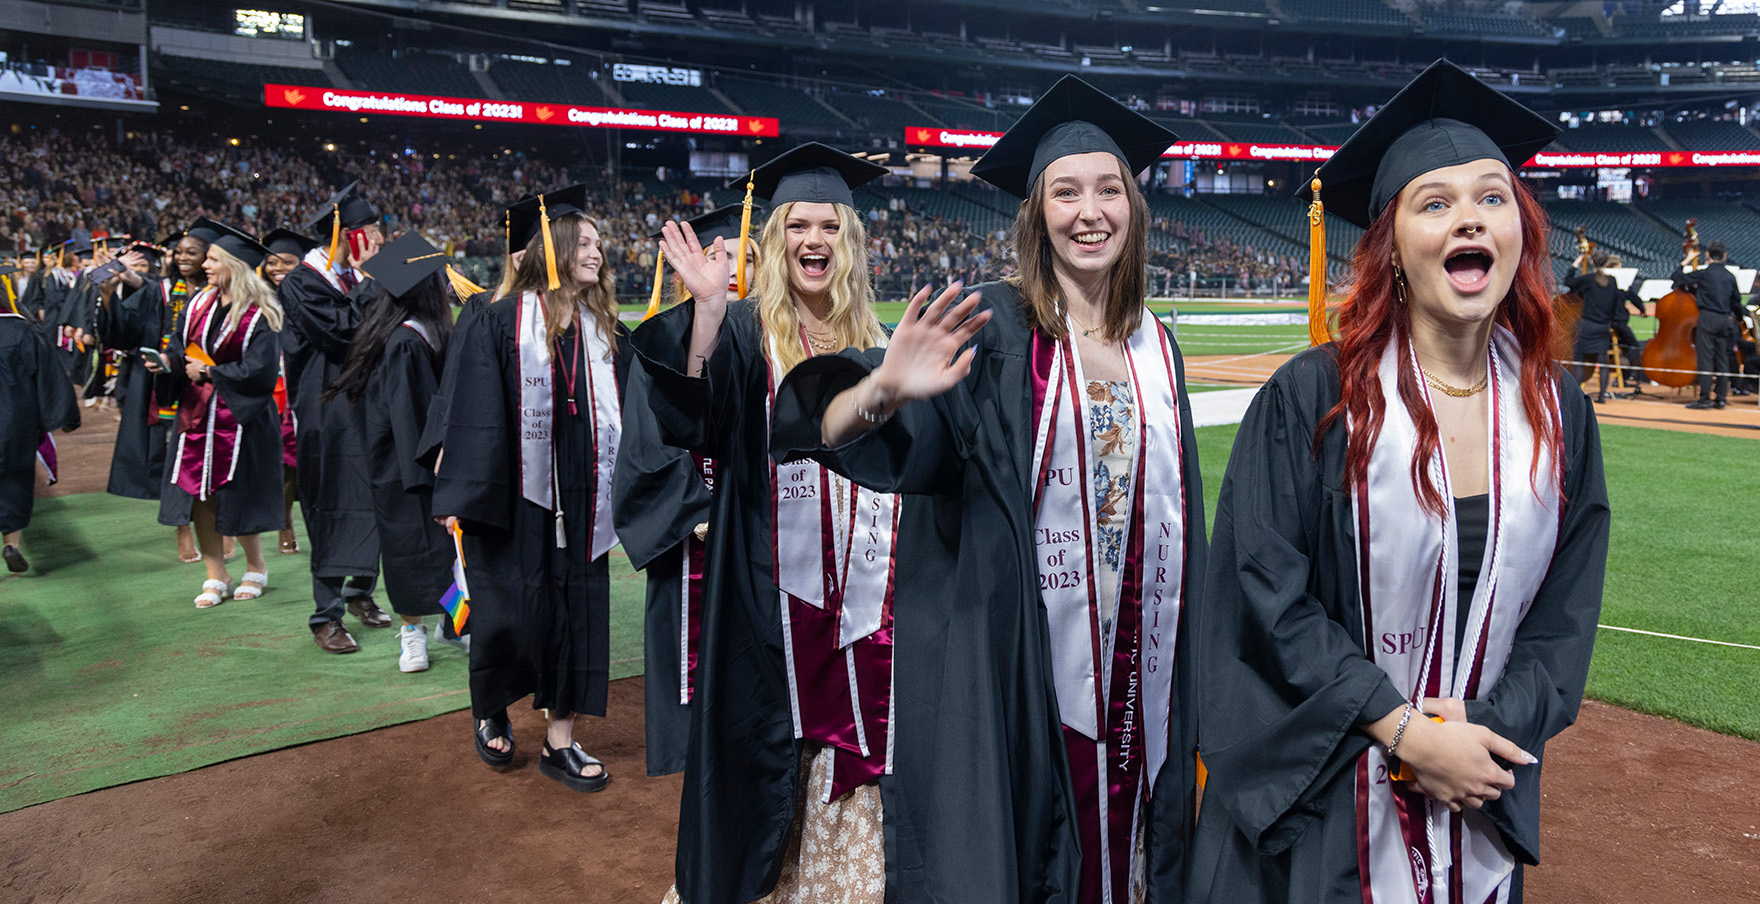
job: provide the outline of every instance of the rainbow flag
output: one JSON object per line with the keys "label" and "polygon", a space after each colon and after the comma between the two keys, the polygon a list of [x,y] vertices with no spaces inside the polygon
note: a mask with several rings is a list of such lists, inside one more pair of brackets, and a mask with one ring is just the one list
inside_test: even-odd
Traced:
{"label": "rainbow flag", "polygon": [[462,530],[455,526],[452,530],[456,554],[453,570],[454,581],[440,599],[439,604],[452,621],[454,634],[461,634],[470,614],[468,585],[466,581],[462,545]]}

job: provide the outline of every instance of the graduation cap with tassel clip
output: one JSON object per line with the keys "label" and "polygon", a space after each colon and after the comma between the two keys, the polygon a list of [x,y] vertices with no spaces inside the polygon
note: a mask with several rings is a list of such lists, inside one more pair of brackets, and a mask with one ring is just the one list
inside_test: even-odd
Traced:
{"label": "graduation cap with tassel clip", "polygon": [[361,228],[378,221],[380,215],[376,208],[361,195],[358,180],[345,186],[323,204],[320,212],[304,226],[309,232],[321,234],[328,225],[330,238],[326,260],[334,263],[340,248],[341,237],[343,230]]}
{"label": "graduation cap with tassel clip", "polygon": [[1556,138],[1559,127],[1445,59],[1438,59],[1404,87],[1367,121],[1326,161],[1297,193],[1309,200],[1310,254],[1309,331],[1311,344],[1319,345],[1331,339],[1326,312],[1326,251],[1321,191],[1323,183],[1335,215],[1366,230],[1409,183],[1428,172],[1484,159],[1501,160],[1515,171]]}
{"label": "graduation cap with tassel clip", "polygon": [[541,236],[547,271],[547,288],[552,291],[560,287],[556,250],[552,235],[552,222],[560,218],[573,215],[585,216],[588,204],[587,187],[584,183],[545,192],[522,200],[507,208],[506,228],[509,254],[527,247],[535,236]]}

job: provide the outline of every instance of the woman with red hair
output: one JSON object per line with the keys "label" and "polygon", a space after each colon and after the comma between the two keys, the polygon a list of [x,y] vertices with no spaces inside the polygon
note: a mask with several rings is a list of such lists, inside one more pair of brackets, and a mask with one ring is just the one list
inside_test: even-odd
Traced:
{"label": "woman with red hair", "polygon": [[1521,900],[1521,865],[1537,863],[1543,744],[1573,721],[1583,692],[1605,576],[1609,513],[1593,407],[1551,359],[1551,283],[1546,216],[1514,171],[1556,134],[1549,123],[1441,60],[1391,100],[1317,173],[1328,209],[1368,229],[1355,254],[1355,285],[1338,312],[1336,340],[1295,357],[1262,388],[1242,422],[1220,495],[1195,649],[1201,684],[1200,742],[1209,778],[1195,835],[1188,900],[1504,904]]}

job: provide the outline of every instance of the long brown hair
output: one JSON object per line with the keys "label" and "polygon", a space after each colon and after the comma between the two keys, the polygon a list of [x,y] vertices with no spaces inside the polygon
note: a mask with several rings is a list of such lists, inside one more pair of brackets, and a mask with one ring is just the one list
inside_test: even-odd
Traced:
{"label": "long brown hair", "polygon": [[618,309],[607,260],[602,259],[598,281],[592,284],[579,283],[575,278],[573,261],[580,239],[583,216],[572,214],[550,220],[550,230],[558,261],[556,269],[560,285],[556,290],[548,290],[548,271],[541,229],[529,242],[505,294],[514,295],[528,291],[539,292],[544,296],[547,334],[552,341],[563,334],[575,304],[584,305],[593,316],[602,334],[609,343],[615,343]]}
{"label": "long brown hair", "polygon": [[[1386,404],[1378,374],[1382,353],[1390,341],[1404,347],[1411,334],[1410,306],[1398,300],[1393,265],[1397,203],[1390,204],[1372,224],[1358,244],[1353,259],[1355,281],[1339,310],[1336,349],[1341,385],[1340,401],[1318,423],[1313,452],[1318,457],[1322,440],[1331,427],[1347,417],[1349,423],[1344,478],[1346,488],[1359,487],[1365,481],[1369,459],[1384,422]],[[1512,193],[1520,216],[1523,247],[1511,287],[1494,314],[1494,322],[1511,330],[1521,351],[1521,402],[1536,439],[1529,477],[1537,476],[1541,451],[1555,445],[1560,435],[1551,342],[1555,326],[1552,304],[1553,280],[1548,248],[1549,219],[1529,188],[1511,173]],[[1427,466],[1439,449],[1439,430],[1408,356],[1400,354],[1396,389],[1418,431],[1411,471],[1423,506],[1441,516],[1448,507]]]}
{"label": "long brown hair", "polygon": [[[1024,300],[1023,311],[1030,326],[1051,339],[1061,339],[1067,331],[1065,318],[1066,306],[1054,272],[1055,258],[1046,224],[1044,195],[1045,181],[1042,173],[1019,208],[1013,227],[1017,274],[1005,280],[1015,287]],[[1102,334],[1109,342],[1122,342],[1134,333],[1141,319],[1146,288],[1148,209],[1144,196],[1122,160],[1118,165],[1129,203],[1128,238],[1112,268]]]}

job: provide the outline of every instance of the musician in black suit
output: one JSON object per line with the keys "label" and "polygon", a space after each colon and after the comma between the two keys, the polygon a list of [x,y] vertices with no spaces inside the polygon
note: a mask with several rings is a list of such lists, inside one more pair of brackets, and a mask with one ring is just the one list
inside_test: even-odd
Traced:
{"label": "musician in black suit", "polygon": [[1735,346],[1738,334],[1737,318],[1743,315],[1736,278],[1727,266],[1725,245],[1718,240],[1705,245],[1710,264],[1690,273],[1678,268],[1670,278],[1693,293],[1699,313],[1695,336],[1696,369],[1702,372],[1699,378],[1700,398],[1686,407],[1695,409],[1726,408],[1730,382],[1728,375],[1735,367]]}

